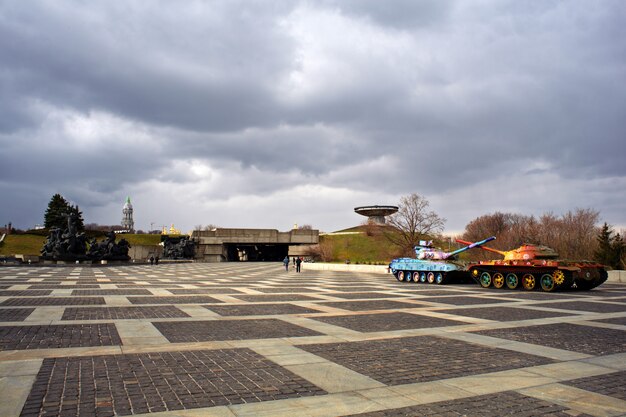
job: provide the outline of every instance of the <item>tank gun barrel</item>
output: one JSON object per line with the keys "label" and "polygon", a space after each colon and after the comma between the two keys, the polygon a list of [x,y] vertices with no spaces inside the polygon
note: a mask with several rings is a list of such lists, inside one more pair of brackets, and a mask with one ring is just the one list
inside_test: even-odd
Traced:
{"label": "tank gun barrel", "polygon": [[461,241],[457,239],[457,242],[462,243],[468,245],[468,246],[459,249],[454,251],[447,254],[446,259],[450,258],[458,254],[473,248],[476,247],[480,247],[486,243],[490,241],[497,239],[494,235],[483,240],[477,242],[473,242]]}
{"label": "tank gun barrel", "polygon": [[[481,246],[481,249],[491,252],[499,254],[503,256],[507,255],[506,254],[506,252],[483,246]],[[471,242],[459,239],[456,239],[456,242],[463,244],[471,244]]]}

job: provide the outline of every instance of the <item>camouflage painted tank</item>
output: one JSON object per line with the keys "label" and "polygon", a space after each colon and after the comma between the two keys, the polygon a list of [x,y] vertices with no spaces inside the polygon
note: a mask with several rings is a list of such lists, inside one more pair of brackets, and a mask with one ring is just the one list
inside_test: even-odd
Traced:
{"label": "camouflage painted tank", "polygon": [[[483,287],[489,287],[514,289],[522,287],[527,290],[532,290],[540,288],[544,291],[551,291],[568,289],[573,287],[580,290],[587,290],[597,287],[607,280],[608,275],[604,266],[595,262],[560,260],[557,252],[547,246],[528,244],[524,244],[518,248],[508,251],[501,251],[486,247],[481,247],[482,249],[502,255],[505,259],[499,260],[481,261],[468,266],[469,274]],[[462,240],[457,239],[458,243],[468,243]]]}
{"label": "camouflage painted tank", "polygon": [[472,243],[466,242],[467,246],[452,252],[446,252],[432,246],[432,242],[420,241],[420,244],[414,247],[416,258],[399,258],[393,259],[389,265],[390,272],[392,272],[398,281],[444,284],[448,281],[455,280],[460,280],[466,277],[471,281],[467,272],[466,263],[458,262],[457,255],[472,248],[477,247],[495,239],[495,237],[491,237],[481,241]]}

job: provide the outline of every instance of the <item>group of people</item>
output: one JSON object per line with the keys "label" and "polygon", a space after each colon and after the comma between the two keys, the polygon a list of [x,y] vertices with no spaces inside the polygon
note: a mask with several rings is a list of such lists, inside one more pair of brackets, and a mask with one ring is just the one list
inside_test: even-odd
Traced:
{"label": "group of people", "polygon": [[159,257],[157,254],[156,257],[151,255],[149,259],[151,265],[155,264],[155,262],[157,266],[159,262]]}
{"label": "group of people", "polygon": [[[298,273],[301,272],[301,264],[303,261],[302,257],[293,257],[293,265]],[[289,256],[286,256],[283,261],[284,267],[285,265],[285,270],[288,271],[289,269],[290,260]]]}

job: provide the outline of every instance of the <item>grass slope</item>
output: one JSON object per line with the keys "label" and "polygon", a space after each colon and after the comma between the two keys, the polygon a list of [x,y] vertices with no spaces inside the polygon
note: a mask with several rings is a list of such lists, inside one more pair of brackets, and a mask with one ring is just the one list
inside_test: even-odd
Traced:
{"label": "grass slope", "polygon": [[[331,248],[332,256],[331,262],[339,262],[343,263],[347,260],[354,264],[388,264],[391,259],[398,256],[398,249],[392,245],[384,235],[377,233],[371,236],[364,233],[359,234],[331,235],[326,235],[320,236],[320,245],[327,245]],[[353,232],[358,230],[349,230]]]}

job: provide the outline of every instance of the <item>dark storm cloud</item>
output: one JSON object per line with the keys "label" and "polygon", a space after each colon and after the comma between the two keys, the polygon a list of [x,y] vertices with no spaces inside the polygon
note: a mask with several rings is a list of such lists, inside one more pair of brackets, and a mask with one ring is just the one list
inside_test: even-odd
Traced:
{"label": "dark storm cloud", "polygon": [[[422,1],[326,1],[318,2],[292,1],[261,2],[237,1],[136,3],[132,2],[3,2],[0,6],[0,193],[14,199],[1,213],[32,224],[32,215],[17,209],[21,203],[34,205],[32,193],[47,201],[52,187],[86,208],[103,206],[141,187],[156,193],[161,184],[188,196],[191,189],[229,205],[242,195],[264,198],[299,187],[320,187],[326,198],[345,204],[344,195],[390,197],[416,192],[441,200],[452,195],[471,200],[478,186],[493,187],[515,177],[517,187],[549,181],[592,191],[610,177],[619,182],[626,176],[626,110],[626,3],[619,1],[500,1],[496,2]],[[615,207],[620,205],[600,194],[593,196],[619,222],[626,222]],[[560,205],[580,205],[579,193],[561,193]],[[470,202],[475,210],[484,210],[481,203]],[[531,186],[528,199],[539,197]]]}

